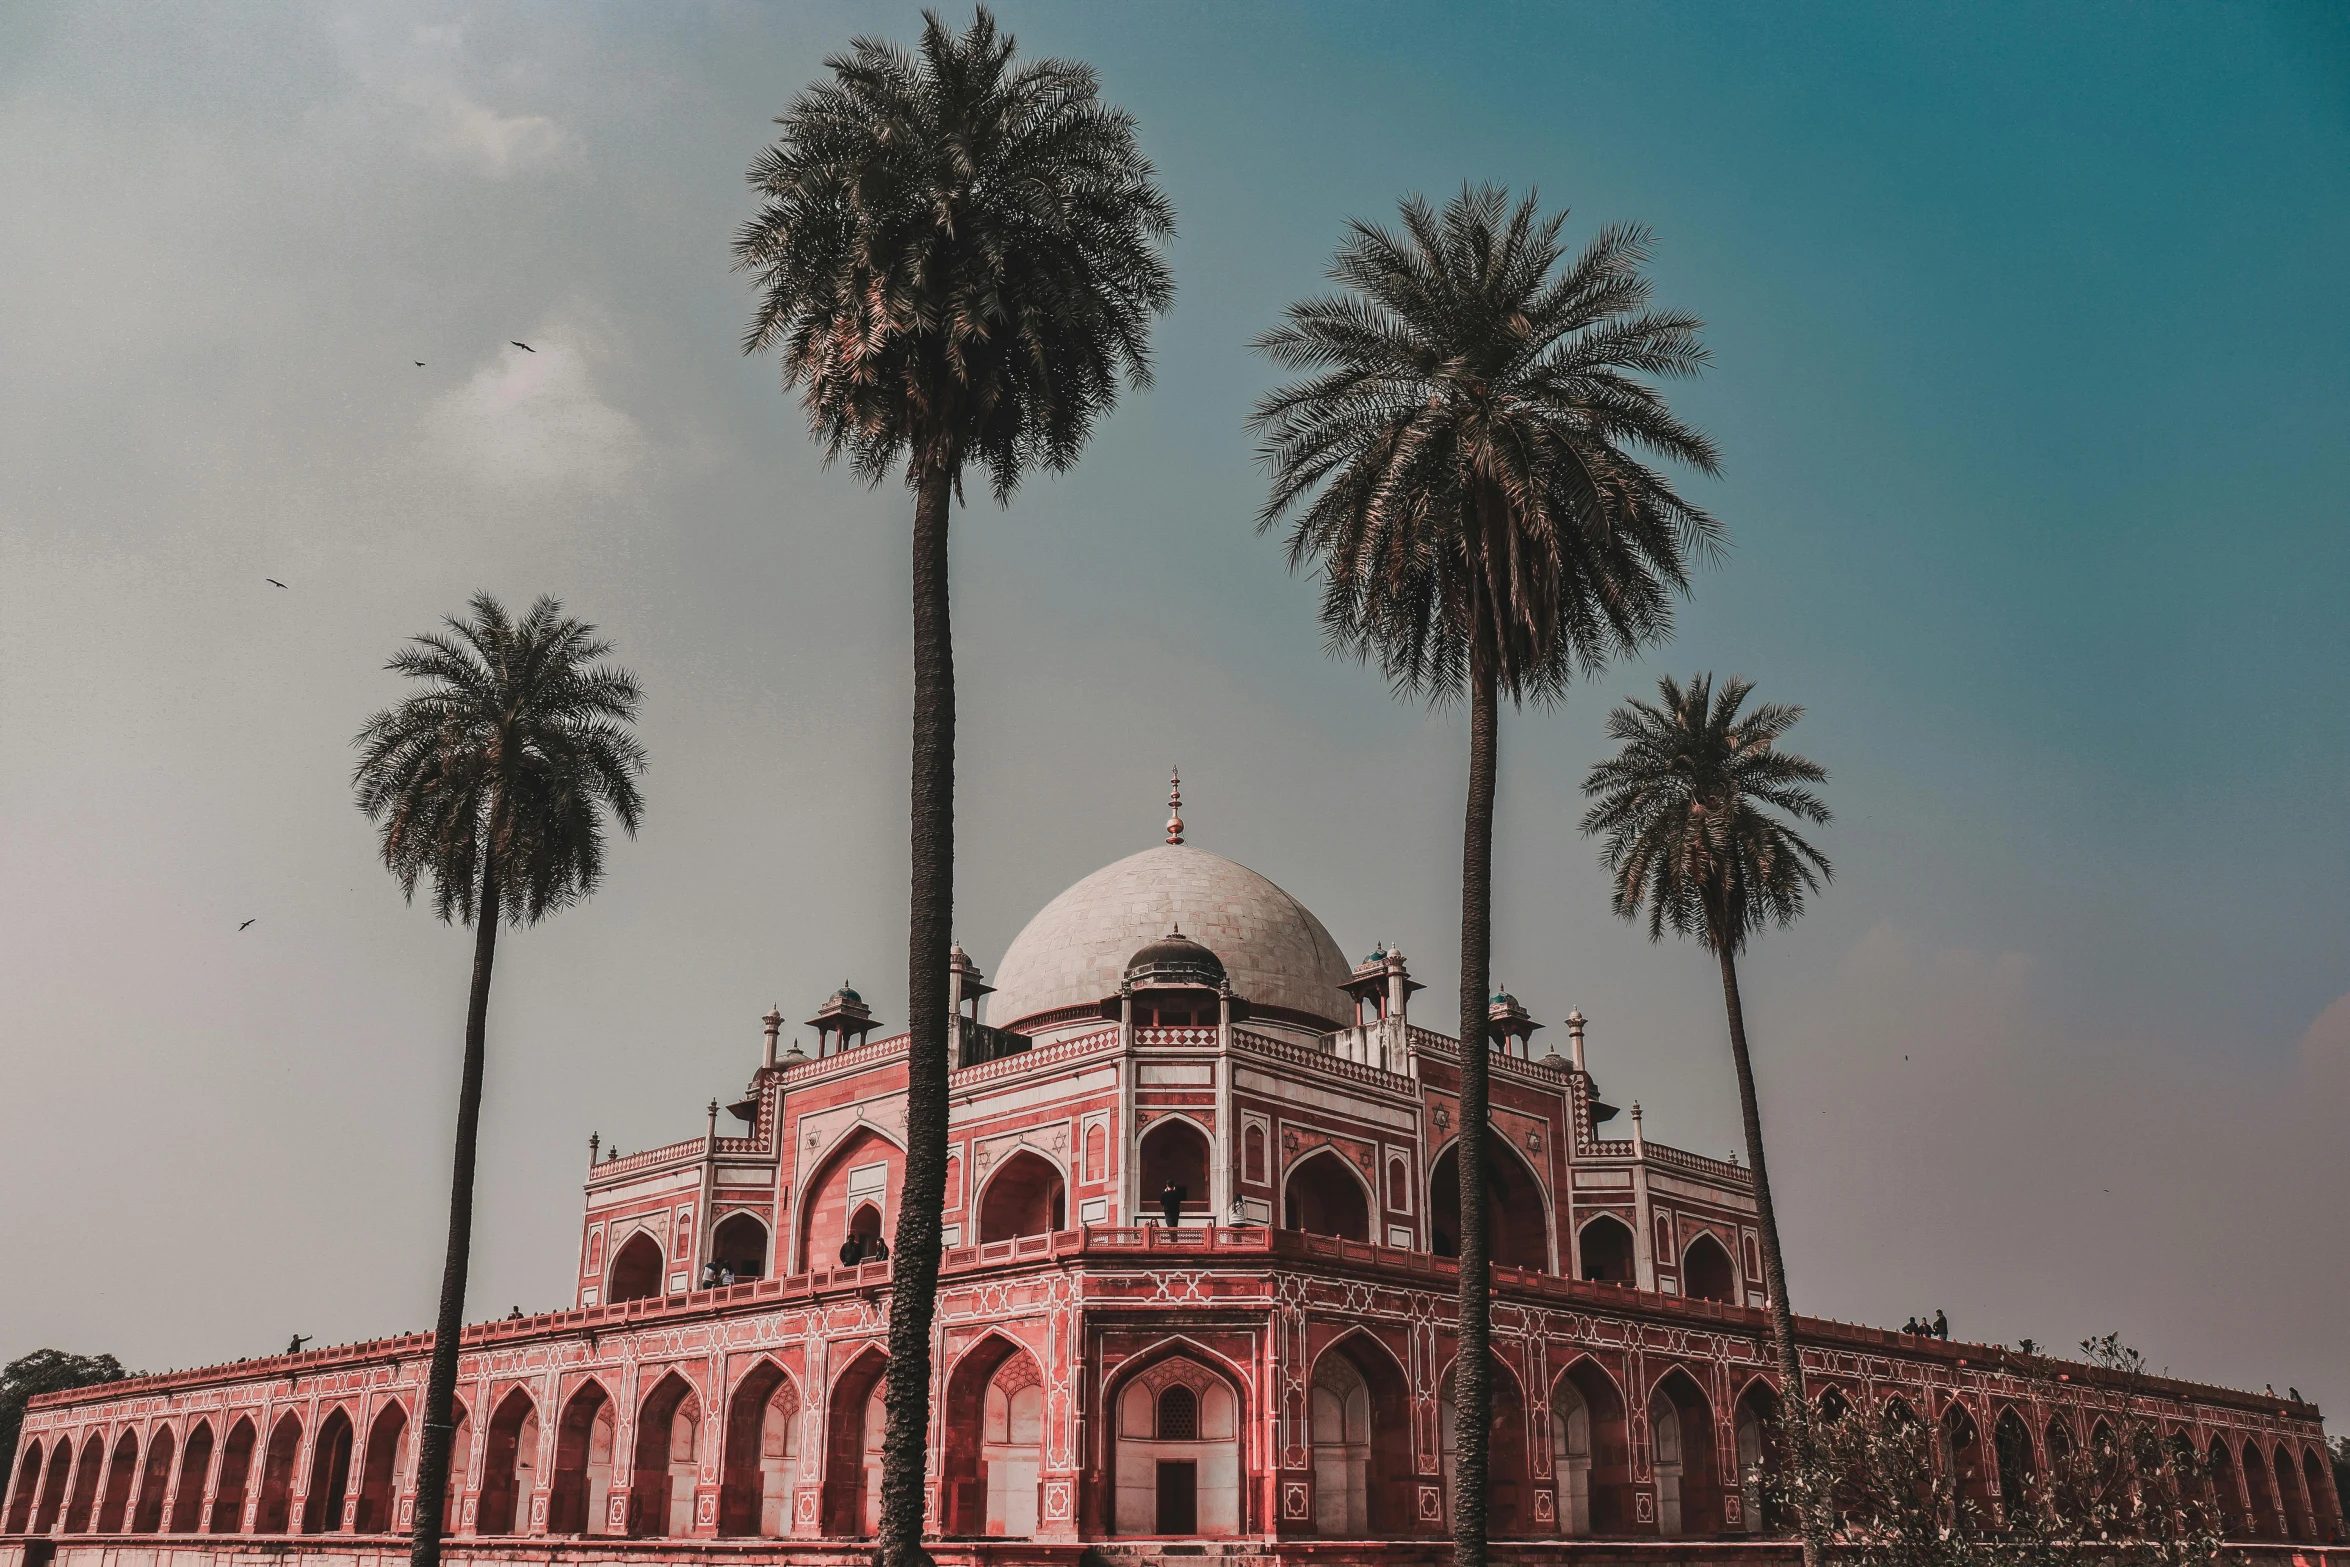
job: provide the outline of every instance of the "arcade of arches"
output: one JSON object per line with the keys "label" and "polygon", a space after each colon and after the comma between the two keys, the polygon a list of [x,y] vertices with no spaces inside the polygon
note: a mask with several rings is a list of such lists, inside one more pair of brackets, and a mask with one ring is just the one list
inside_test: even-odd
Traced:
{"label": "arcade of arches", "polygon": [[[510,1384],[492,1406],[469,1507],[459,1516],[472,1419],[461,1402],[452,1457],[451,1532],[470,1535],[868,1537],[876,1532],[885,1357],[870,1345],[840,1367],[820,1423],[808,1421],[801,1386],[782,1364],[762,1357],[737,1376],[714,1413],[694,1380],[678,1369],[657,1376],[630,1423],[600,1376],[567,1382],[551,1436],[551,1472],[540,1485],[541,1413],[533,1392]],[[6,1532],[335,1534],[386,1535],[414,1481],[411,1416],[396,1398],[371,1408],[363,1427],[351,1405],[279,1414],[263,1435],[242,1416],[218,1439],[214,1418],[28,1442],[6,1496]],[[1655,1376],[1640,1412],[1650,1483],[1636,1485],[1627,1403],[1615,1377],[1590,1355],[1577,1355],[1536,1400],[1515,1363],[1493,1359],[1489,1524],[1494,1538],[1783,1535],[1788,1521],[1768,1512],[1765,1477],[1776,1462],[1777,1397],[1765,1377],[1751,1376],[1722,1419],[1699,1377],[1677,1364]],[[1265,1523],[1250,1489],[1248,1392],[1231,1369],[1174,1342],[1122,1365],[1106,1395],[1104,1530],[1117,1535],[1218,1537],[1259,1532]],[[1311,1491],[1299,1521],[1324,1538],[1357,1540],[1436,1534],[1415,1462],[1410,1377],[1391,1344],[1356,1327],[1315,1353],[1301,1402]],[[950,1355],[942,1390],[938,1528],[951,1537],[1033,1537],[1044,1523],[1047,1382],[1032,1348],[992,1329]],[[2341,1532],[2340,1504],[2315,1446],[2213,1438],[2209,1500],[2231,1537],[2284,1542],[2329,1540]],[[1942,1404],[1934,1421],[1944,1465],[1980,1506],[2027,1493],[2035,1473],[2079,1438],[2065,1416],[2050,1420],[2038,1444],[2016,1407]],[[1447,1500],[1457,1439],[1452,1370],[1438,1379],[1434,1433]],[[634,1465],[618,1464],[620,1432],[633,1426]]]}

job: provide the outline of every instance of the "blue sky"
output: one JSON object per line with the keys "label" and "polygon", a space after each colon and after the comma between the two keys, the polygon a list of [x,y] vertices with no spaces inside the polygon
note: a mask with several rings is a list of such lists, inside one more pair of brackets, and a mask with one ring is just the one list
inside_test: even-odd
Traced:
{"label": "blue sky", "polygon": [[[1245,344],[1320,277],[1344,221],[1473,179],[1541,189],[1579,241],[1604,221],[1652,225],[1660,298],[1704,316],[1714,367],[1673,396],[1725,449],[1724,478],[1693,487],[1732,531],[1664,651],[1505,727],[1496,972],[1545,1019],[1589,1013],[1595,1070],[1661,1141],[1726,1152],[1737,1124],[1708,964],[1615,923],[1575,820],[1607,705],[1669,670],[1733,670],[1810,709],[1794,743],[1833,769],[1835,886],[1747,969],[1799,1306],[1881,1324],[1944,1305],[1962,1335],[2062,1343],[2113,1327],[2182,1373],[2350,1397],[2338,1204],[2350,1167],[2350,625],[2349,448],[2350,22],[2322,7],[1009,7],[1026,48],[1089,58],[1140,129],[1180,215],[1157,386],[1105,423],[1080,470],[957,520],[962,939],[985,968],[1054,891],[1153,838],[1169,761],[1183,762],[1194,841],[1257,867],[1312,905],[1351,951],[1400,941],[1448,1015],[1463,742],[1459,715],[1409,708],[1317,646],[1312,593],[1250,525],[1264,487],[1242,423],[1269,375]],[[0,1143],[0,1181],[55,1194],[0,1215],[0,1242],[55,1286],[14,1292],[0,1354],[54,1341],[159,1366],[418,1325],[429,1316],[464,939],[399,904],[347,799],[348,735],[394,693],[381,660],[474,589],[555,593],[609,630],[649,687],[650,819],[596,904],[511,943],[500,977],[476,1310],[563,1299],[587,1130],[636,1148],[698,1130],[698,1104],[739,1084],[770,1001],[801,1017],[843,977],[902,1019],[905,496],[819,465],[772,366],[735,353],[747,297],[725,254],[770,117],[856,31],[911,38],[912,11],[833,7],[419,9],[358,4],[167,14],[75,4],[0,17],[0,291],[0,942],[11,954],[0,1047],[9,1103],[46,1108]],[[147,1273],[90,1268],[93,1238],[174,1278],[187,1306],[158,1314]]]}

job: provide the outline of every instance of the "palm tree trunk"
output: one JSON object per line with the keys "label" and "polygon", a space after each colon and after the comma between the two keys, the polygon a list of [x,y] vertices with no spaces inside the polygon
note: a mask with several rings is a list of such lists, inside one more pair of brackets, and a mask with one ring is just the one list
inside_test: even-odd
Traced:
{"label": "palm tree trunk", "polygon": [[1482,657],[1473,659],[1471,679],[1471,751],[1463,856],[1460,980],[1460,1080],[1458,1137],[1454,1145],[1460,1180],[1459,1304],[1454,1382],[1456,1463],[1453,1527],[1455,1567],[1484,1567],[1486,1557],[1489,1438],[1491,1427],[1489,1229],[1484,1176],[1488,1122],[1488,1063],[1491,873],[1498,730],[1497,691],[1494,673]]}
{"label": "palm tree trunk", "polygon": [[[1744,1024],[1734,953],[1723,943],[1718,952],[1746,1143],[1754,1181],[1764,1272],[1775,1355],[1782,1380],[1782,1409],[1800,1425],[1787,1433],[1792,1446],[1808,1439],[1800,1424],[1804,1387],[1761,1131],[1759,1109]],[[1819,1567],[1820,1545],[1807,1521],[1803,1530],[1805,1567]],[[1804,1455],[1796,1451],[1789,1458],[1804,1462]]]}
{"label": "palm tree trunk", "polygon": [[435,1329],[433,1355],[423,1407],[411,1555],[412,1567],[438,1567],[453,1425],[452,1414],[469,1269],[471,1224],[486,1042],[486,1019],[501,909],[495,850],[484,853],[475,921],[475,949],[462,1072],[443,1280]]}
{"label": "palm tree trunk", "polygon": [[911,826],[912,863],[909,944],[907,1145],[893,1254],[879,1550],[880,1567],[922,1567],[930,1560],[922,1549],[933,1326],[947,1147],[948,1001],[946,960],[951,943],[954,842],[953,802],[955,710],[949,596],[948,537],[954,470],[941,454],[925,453],[918,484],[913,541],[914,692]]}

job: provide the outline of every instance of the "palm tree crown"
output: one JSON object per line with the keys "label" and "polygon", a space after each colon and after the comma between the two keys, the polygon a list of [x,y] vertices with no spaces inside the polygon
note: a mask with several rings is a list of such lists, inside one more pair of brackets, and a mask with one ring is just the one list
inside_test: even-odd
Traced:
{"label": "palm tree crown", "polygon": [[605,811],[633,837],[643,808],[636,780],[646,765],[643,748],[629,731],[642,695],[630,674],[595,662],[611,651],[592,626],[564,616],[556,600],[542,596],[517,623],[494,596],[480,592],[471,601],[469,618],[448,617],[444,631],[417,636],[387,667],[427,686],[370,719],[359,733],[354,785],[361,810],[378,825],[382,859],[412,900],[419,880],[431,880],[435,910],[445,921],[474,922],[485,858],[495,873],[492,892],[509,924],[530,924],[594,892],[603,870]]}
{"label": "palm tree crown", "polygon": [[1403,202],[1401,235],[1357,220],[1330,271],[1344,293],[1297,302],[1257,346],[1299,378],[1260,401],[1253,418],[1273,480],[1260,527],[1296,513],[1288,542],[1292,567],[1314,559],[1324,578],[1323,624],[1333,645],[1377,660],[1400,690],[1454,695],[1480,661],[1512,700],[1555,695],[1572,677],[1669,631],[1671,593],[1686,589],[1688,556],[1718,548],[1719,525],[1641,459],[1642,452],[1716,473],[1718,453],[1706,435],[1679,420],[1644,377],[1693,375],[1706,361],[1695,316],[1650,308],[1649,233],[1638,226],[1610,226],[1561,271],[1563,212],[1541,219],[1532,194],[1511,209],[1499,188],[1465,188],[1438,213],[1417,196]]}
{"label": "palm tree crown", "polygon": [[1099,101],[1092,67],[1054,58],[1015,65],[1013,41],[983,8],[962,35],[928,12],[918,58],[884,41],[861,37],[777,120],[785,133],[749,171],[764,204],[734,240],[736,268],[754,273],[761,296],[743,342],[746,353],[781,345],[785,386],[798,389],[817,439],[871,480],[883,476],[903,449],[957,473],[966,459],[985,463],[999,499],[1009,494],[1027,462],[1058,470],[1073,462],[1096,416],[1114,404],[1121,373],[1138,388],[1149,383],[1148,322],[1172,303],[1172,280],[1158,248],[1173,232],[1173,214],[1137,144],[1132,116]]}
{"label": "palm tree crown", "polygon": [[1737,953],[1761,928],[1792,923],[1803,911],[1806,896],[1834,874],[1827,858],[1803,837],[1795,823],[1827,824],[1832,814],[1808,786],[1826,780],[1826,769],[1777,745],[1804,712],[1800,706],[1766,703],[1740,715],[1752,684],[1732,677],[1715,690],[1710,675],[1697,675],[1685,687],[1669,676],[1660,679],[1658,704],[1631,700],[1611,713],[1607,734],[1623,744],[1618,754],[1592,768],[1583,788],[1595,801],[1581,822],[1584,833],[1606,835],[1601,859],[1612,878],[1616,913],[1634,919],[1645,905],[1652,940],[1667,930],[1695,937],[1710,950]]}

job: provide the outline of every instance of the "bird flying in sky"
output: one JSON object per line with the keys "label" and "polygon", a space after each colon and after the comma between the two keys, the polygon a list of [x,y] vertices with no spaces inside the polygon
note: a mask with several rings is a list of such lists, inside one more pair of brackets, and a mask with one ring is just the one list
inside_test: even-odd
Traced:
{"label": "bird flying in sky", "polygon": [[238,928],[240,932],[248,928],[256,922],[257,917],[245,920]]}
{"label": "bird flying in sky", "polygon": [[535,353],[535,350],[529,345],[518,340],[510,340],[512,346],[514,346],[526,352]]}
{"label": "bird flying in sky", "polygon": [[288,586],[277,579],[265,577],[265,581],[282,589]]}
{"label": "bird flying in sky", "polygon": [[414,363],[416,367],[424,367],[425,362],[421,361],[415,361]]}

